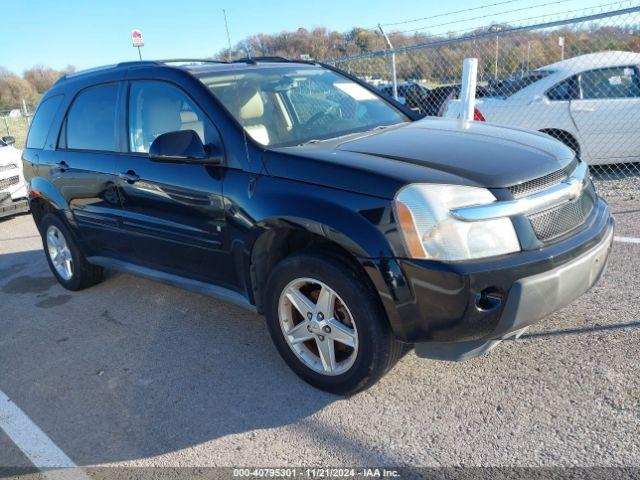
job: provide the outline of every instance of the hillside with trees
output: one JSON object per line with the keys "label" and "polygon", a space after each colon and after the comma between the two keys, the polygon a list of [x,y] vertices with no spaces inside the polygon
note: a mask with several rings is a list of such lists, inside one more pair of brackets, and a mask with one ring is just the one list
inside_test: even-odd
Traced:
{"label": "hillside with trees", "polygon": [[22,107],[23,100],[28,106],[33,107],[37,102],[41,95],[48,89],[63,75],[75,71],[75,67],[70,65],[64,70],[56,70],[52,68],[41,65],[37,65],[25,71],[21,77],[3,67],[0,67],[0,110],[8,110]]}
{"label": "hillside with trees", "polygon": [[[612,26],[593,24],[588,25],[522,32],[500,36],[499,67],[499,76],[507,76],[520,73],[556,62],[561,59],[558,37],[565,37],[565,58],[604,50],[640,51],[640,32],[637,27],[624,25]],[[355,28],[345,34],[320,27],[312,30],[301,28],[293,32],[253,35],[237,43],[230,52],[224,49],[214,57],[223,60],[251,56],[280,56],[295,59],[305,54],[316,60],[327,61],[386,49],[386,44],[381,34],[375,30]],[[479,77],[494,75],[495,49],[495,36],[474,38],[487,32],[488,27],[463,33],[462,40],[427,49],[414,50],[397,56],[397,67],[400,80],[415,79],[425,79],[434,84],[455,82],[460,77],[463,58],[473,56],[480,60]],[[389,79],[389,66],[386,58],[377,57],[353,61],[340,65],[354,74],[364,77]],[[418,32],[410,34],[391,32],[389,36],[394,47],[399,48],[416,45],[432,45],[459,38],[461,34],[438,36]],[[512,26],[506,24],[491,26],[499,30],[509,30]]]}

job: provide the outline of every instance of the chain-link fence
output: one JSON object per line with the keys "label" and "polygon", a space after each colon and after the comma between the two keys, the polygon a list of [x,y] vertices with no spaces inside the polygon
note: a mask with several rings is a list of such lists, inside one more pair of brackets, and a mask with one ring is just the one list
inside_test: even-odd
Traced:
{"label": "chain-link fence", "polygon": [[524,25],[494,25],[461,34],[453,34],[427,44],[411,45],[334,60],[335,65],[365,80],[391,96],[397,91],[398,100],[424,115],[456,118],[460,109],[458,98],[464,57],[478,58],[478,85],[476,93],[476,119],[544,132],[564,142],[590,164],[593,176],[604,196],[637,196],[640,192],[640,52],[640,5],[627,2],[601,6],[596,9],[565,12],[565,18],[534,18]]}

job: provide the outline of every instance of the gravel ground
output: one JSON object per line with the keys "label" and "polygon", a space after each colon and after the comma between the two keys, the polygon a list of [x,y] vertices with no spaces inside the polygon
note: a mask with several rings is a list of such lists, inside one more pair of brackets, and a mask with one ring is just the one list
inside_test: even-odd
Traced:
{"label": "gravel ground", "polygon": [[[599,284],[582,298],[538,324],[521,340],[504,342],[488,356],[461,363],[425,361],[410,353],[376,386],[347,400],[309,388],[288,370],[272,345],[262,318],[216,300],[124,274],[111,273],[101,285],[74,294],[59,287],[48,270],[31,216],[22,216],[0,222],[0,387],[77,465],[198,466],[327,466],[362,465],[453,466],[640,466],[640,379],[637,362],[640,357],[639,244],[615,243],[608,269]],[[640,207],[637,199],[621,198],[611,203],[618,220],[618,235],[640,237]],[[29,466],[29,462],[0,430],[0,466]]]}

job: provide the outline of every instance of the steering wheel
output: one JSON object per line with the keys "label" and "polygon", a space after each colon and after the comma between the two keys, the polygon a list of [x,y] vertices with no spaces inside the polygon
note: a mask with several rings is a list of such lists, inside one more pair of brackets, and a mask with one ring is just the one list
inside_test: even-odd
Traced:
{"label": "steering wheel", "polygon": [[309,118],[304,124],[305,131],[312,127],[321,119],[339,110],[341,106],[338,104],[334,104],[321,111],[316,113]]}

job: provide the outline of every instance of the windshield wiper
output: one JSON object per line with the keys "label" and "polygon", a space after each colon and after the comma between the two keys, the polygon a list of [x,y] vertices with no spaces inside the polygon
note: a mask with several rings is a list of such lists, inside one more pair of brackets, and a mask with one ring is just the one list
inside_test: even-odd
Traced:
{"label": "windshield wiper", "polygon": [[316,144],[317,143],[335,140],[344,137],[380,130],[383,130],[398,124],[392,124],[390,125],[380,125],[376,126],[369,130],[352,132],[345,134],[337,136],[324,139],[311,139],[303,142],[298,145]]}
{"label": "windshield wiper", "polygon": [[311,139],[303,142],[298,145],[303,145],[314,144],[323,142],[336,140],[341,138],[357,134],[358,133],[363,133],[361,132],[353,132],[345,134],[336,136],[323,139]]}

